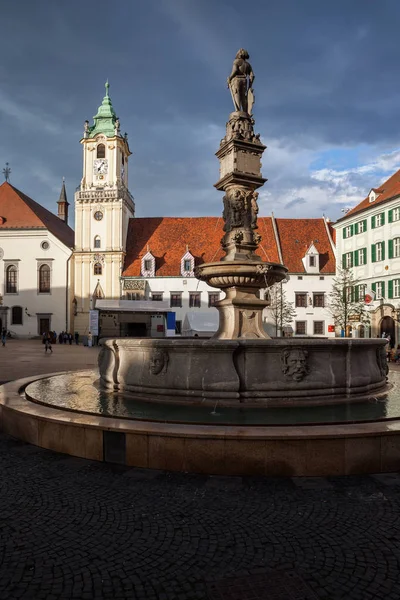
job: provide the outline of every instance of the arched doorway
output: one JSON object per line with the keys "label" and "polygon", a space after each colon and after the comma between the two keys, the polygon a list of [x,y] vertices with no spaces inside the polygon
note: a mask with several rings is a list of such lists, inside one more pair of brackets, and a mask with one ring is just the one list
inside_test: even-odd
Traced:
{"label": "arched doorway", "polygon": [[358,328],[358,337],[361,338],[365,338],[365,326],[362,324],[360,324]]}
{"label": "arched doorway", "polygon": [[352,337],[352,331],[353,329],[351,325],[348,325],[346,326],[345,337]]}
{"label": "arched doorway", "polygon": [[385,316],[382,320],[380,326],[380,335],[382,336],[383,333],[385,333],[387,338],[388,334],[390,334],[391,343],[391,347],[394,347],[396,342],[395,337],[395,323],[392,317],[388,316]]}

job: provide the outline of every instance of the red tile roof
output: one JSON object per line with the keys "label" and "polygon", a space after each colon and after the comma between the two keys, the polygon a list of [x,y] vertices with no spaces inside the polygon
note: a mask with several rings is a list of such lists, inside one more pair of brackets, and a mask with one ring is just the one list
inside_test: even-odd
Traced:
{"label": "red tile roof", "polygon": [[382,203],[400,195],[400,170],[396,171],[390,178],[377,188],[372,189],[378,194],[379,194],[375,201],[371,203],[368,196],[352,209],[343,217],[337,221],[345,219],[354,214],[358,213]]}
{"label": "red tile roof", "polygon": [[[129,223],[127,241],[127,248],[123,276],[128,277],[137,277],[141,275],[141,260],[149,250],[156,258],[156,276],[180,276],[181,260],[186,251],[186,245],[195,258],[195,265],[220,260],[223,254],[220,244],[223,233],[223,218],[211,217],[183,218],[161,217],[159,218],[132,218]],[[305,272],[301,259],[313,241],[321,256],[321,272],[328,273],[335,273],[335,260],[330,245],[323,219],[276,219],[277,230],[282,250],[283,262],[290,272]],[[258,252],[263,261],[280,263],[280,260],[271,217],[259,217],[258,221],[259,229],[262,239]]]}
{"label": "red tile roof", "polygon": [[7,182],[4,182],[0,187],[0,230],[21,229],[47,229],[67,246],[72,248],[74,245],[74,234],[73,230],[54,214],[30,198]]}
{"label": "red tile roof", "polygon": [[283,263],[288,269],[290,273],[305,273],[302,259],[312,243],[319,252],[320,265],[320,273],[335,273],[335,257],[331,247],[325,224],[323,218],[317,219],[276,219],[277,229],[283,257]]}

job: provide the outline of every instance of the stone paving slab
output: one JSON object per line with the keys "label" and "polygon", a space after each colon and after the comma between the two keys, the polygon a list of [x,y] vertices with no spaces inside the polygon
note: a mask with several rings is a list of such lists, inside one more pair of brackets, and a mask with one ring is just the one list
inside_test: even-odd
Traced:
{"label": "stone paving slab", "polygon": [[[245,587],[240,600],[310,600],[398,600],[400,596],[400,490],[392,477],[334,477],[300,483],[300,478],[233,478],[231,487],[227,479],[159,471],[155,472],[71,458],[41,449],[33,449],[19,441],[0,435],[0,599],[53,599],[214,600],[218,588],[221,600],[233,600],[232,581],[236,578]],[[256,575],[264,578],[253,595],[249,591]]]}

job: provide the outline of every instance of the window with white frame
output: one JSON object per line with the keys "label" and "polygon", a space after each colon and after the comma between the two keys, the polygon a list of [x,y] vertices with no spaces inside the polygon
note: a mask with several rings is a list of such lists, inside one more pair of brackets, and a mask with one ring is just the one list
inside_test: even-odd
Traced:
{"label": "window with white frame", "polygon": [[357,251],[358,253],[358,265],[360,266],[365,264],[365,256],[364,249],[361,249]]}
{"label": "window with white frame", "polygon": [[365,297],[366,291],[366,284],[359,284],[358,287],[358,298],[361,302]]}
{"label": "window with white frame", "polygon": [[163,299],[163,292],[152,292],[152,293],[151,297],[152,301],[162,301]]}
{"label": "window with white frame", "polygon": [[189,307],[192,308],[200,308],[201,306],[201,293],[197,292],[190,292],[189,295]]}
{"label": "window with white frame", "polygon": [[220,294],[217,292],[209,292],[208,295],[208,306],[210,307],[214,306],[216,302],[218,302],[220,298]]}
{"label": "window with white frame", "polygon": [[182,293],[180,292],[171,292],[170,295],[170,307],[182,307]]}
{"label": "window with white frame", "polygon": [[383,245],[382,242],[378,242],[375,246],[376,250],[376,261],[382,261],[383,259],[383,248],[382,250]]}
{"label": "window with white frame", "polygon": [[49,265],[44,264],[39,267],[38,274],[39,283],[38,288],[38,292],[42,294],[49,294],[51,290],[51,274]]}
{"label": "window with white frame", "polygon": [[396,237],[398,238],[394,238],[393,243],[393,257],[399,257],[400,255],[400,237]]}
{"label": "window with white frame", "polygon": [[352,302],[353,300],[353,287],[350,286],[345,288],[345,297],[347,302]]}
{"label": "window with white frame", "polygon": [[375,216],[375,227],[380,227],[382,224],[382,213]]}
{"label": "window with white frame", "polygon": [[155,275],[155,258],[151,253],[149,250],[143,257],[141,261],[141,275],[144,277],[154,277]]}
{"label": "window with white frame", "polygon": [[400,207],[396,207],[398,208],[394,208],[392,212],[392,221],[396,221],[400,220]]}
{"label": "window with white frame", "polygon": [[351,237],[351,226],[347,226],[346,228],[345,226],[344,233],[344,237],[347,238]]}
{"label": "window with white frame", "polygon": [[324,333],[324,321],[314,321],[313,324],[313,331],[314,335],[323,335]]}
{"label": "window with white frame", "polygon": [[351,268],[353,265],[353,256],[351,252],[345,254],[345,268]]}
{"label": "window with white frame", "polygon": [[383,298],[383,282],[377,282],[376,285],[376,299],[380,299]]}
{"label": "window with white frame", "polygon": [[6,277],[5,293],[8,294],[18,294],[18,269],[16,265],[7,265],[5,273]]}
{"label": "window with white frame", "polygon": [[94,239],[94,248],[98,249],[101,248],[101,240],[100,236],[96,235]]}
{"label": "window with white frame", "polygon": [[295,324],[295,334],[298,335],[305,335],[306,333],[306,321],[296,321]]}
{"label": "window with white frame", "polygon": [[184,277],[189,277],[194,276],[194,258],[191,253],[187,251],[181,260],[181,275]]}
{"label": "window with white frame", "polygon": [[393,297],[396,298],[400,297],[400,279],[397,279],[393,281]]}
{"label": "window with white frame", "polygon": [[363,233],[364,231],[364,225],[365,227],[364,221],[360,221],[359,223],[358,221],[357,228],[357,232],[359,233]]}

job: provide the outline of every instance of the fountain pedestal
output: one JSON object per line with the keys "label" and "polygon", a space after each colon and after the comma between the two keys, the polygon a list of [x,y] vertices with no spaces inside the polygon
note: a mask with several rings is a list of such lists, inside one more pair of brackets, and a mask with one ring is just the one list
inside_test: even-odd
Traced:
{"label": "fountain pedestal", "polygon": [[261,237],[257,231],[258,197],[256,190],[266,182],[261,173],[261,157],[266,147],[254,132],[254,119],[247,112],[235,111],[230,116],[226,126],[226,135],[221,141],[220,148],[216,154],[220,162],[220,180],[214,185],[217,189],[225,192],[223,216],[225,233],[221,241],[225,255],[220,262],[200,265],[195,270],[196,277],[211,286],[222,289],[227,296],[215,304],[219,312],[219,329],[213,337],[217,339],[236,339],[240,338],[269,339],[262,322],[262,312],[268,303],[259,297],[259,290],[271,286],[285,278],[287,270],[283,265],[263,262],[256,253]]}

